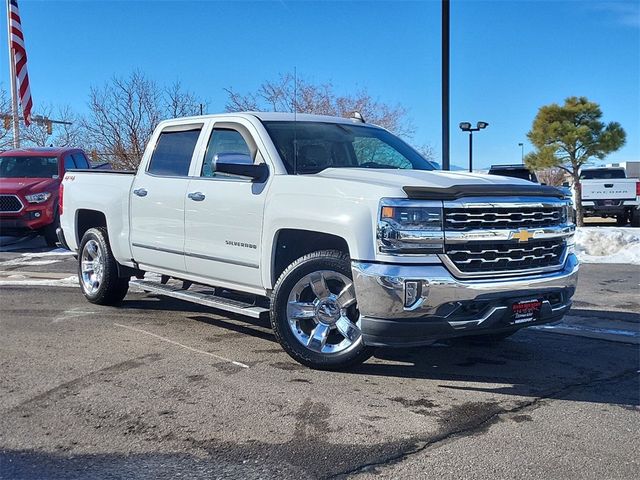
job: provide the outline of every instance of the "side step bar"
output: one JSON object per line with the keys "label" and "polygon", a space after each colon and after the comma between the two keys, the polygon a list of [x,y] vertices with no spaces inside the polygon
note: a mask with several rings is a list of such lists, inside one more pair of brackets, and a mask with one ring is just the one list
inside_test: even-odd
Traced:
{"label": "side step bar", "polygon": [[130,284],[138,287],[145,291],[156,294],[166,296],[185,301],[211,307],[217,309],[254,318],[258,318],[269,313],[269,309],[238,301],[200,292],[185,290],[181,288],[146,280],[131,279]]}

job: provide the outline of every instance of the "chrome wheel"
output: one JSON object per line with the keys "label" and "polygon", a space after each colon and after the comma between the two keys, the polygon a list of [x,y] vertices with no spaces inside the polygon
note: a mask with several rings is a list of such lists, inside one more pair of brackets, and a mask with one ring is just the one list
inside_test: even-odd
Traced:
{"label": "chrome wheel", "polygon": [[105,258],[101,251],[100,247],[97,241],[92,239],[87,242],[82,250],[81,259],[81,280],[83,288],[87,294],[95,294],[102,284],[105,267]]}
{"label": "chrome wheel", "polygon": [[351,279],[340,273],[329,270],[320,270],[307,275],[300,279],[294,286],[288,298],[287,311],[287,317],[289,326],[296,339],[303,345],[312,351],[325,354],[335,354],[347,351],[357,346],[361,341],[362,337],[359,317],[356,307],[356,300],[354,287]]}

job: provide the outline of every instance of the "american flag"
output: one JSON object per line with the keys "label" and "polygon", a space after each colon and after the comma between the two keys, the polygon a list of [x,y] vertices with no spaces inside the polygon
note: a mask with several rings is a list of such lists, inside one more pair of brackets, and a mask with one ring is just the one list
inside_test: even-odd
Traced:
{"label": "american flag", "polygon": [[29,126],[31,118],[32,103],[27,66],[27,57],[18,6],[17,0],[9,0],[10,14],[9,24],[10,32],[10,47],[14,52],[15,72],[17,78],[19,97],[22,108],[25,125]]}

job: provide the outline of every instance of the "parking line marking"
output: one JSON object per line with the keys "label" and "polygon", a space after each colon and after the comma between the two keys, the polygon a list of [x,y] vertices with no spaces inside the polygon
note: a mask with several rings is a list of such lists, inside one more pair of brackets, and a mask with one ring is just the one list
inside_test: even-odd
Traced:
{"label": "parking line marking", "polygon": [[182,344],[173,340],[167,338],[148,331],[125,325],[114,323],[114,325],[123,328],[145,334],[166,342],[186,349],[192,351],[196,353],[204,354],[229,363],[233,364],[242,368],[249,368],[249,366],[245,364],[208,352]]}

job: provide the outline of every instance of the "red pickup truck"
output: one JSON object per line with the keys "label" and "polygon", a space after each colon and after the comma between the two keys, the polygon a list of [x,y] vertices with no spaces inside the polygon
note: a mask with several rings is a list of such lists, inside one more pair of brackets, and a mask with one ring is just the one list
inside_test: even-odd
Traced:
{"label": "red pickup truck", "polygon": [[59,225],[58,201],[60,185],[67,169],[86,169],[90,168],[86,154],[81,149],[73,148],[30,148],[7,151],[0,153],[0,235],[17,235],[34,232],[44,235],[47,245],[53,246],[57,243],[56,229]]}

